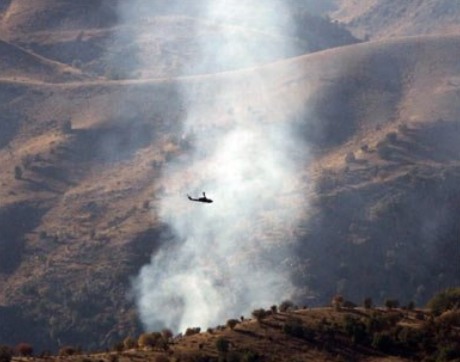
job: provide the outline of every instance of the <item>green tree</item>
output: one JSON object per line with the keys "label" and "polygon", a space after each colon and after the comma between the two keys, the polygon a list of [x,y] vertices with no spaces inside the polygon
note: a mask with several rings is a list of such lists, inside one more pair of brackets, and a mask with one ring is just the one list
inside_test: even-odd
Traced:
{"label": "green tree", "polygon": [[435,315],[439,315],[448,310],[454,309],[460,307],[460,287],[452,287],[454,288],[449,288],[437,294],[428,302],[428,306]]}

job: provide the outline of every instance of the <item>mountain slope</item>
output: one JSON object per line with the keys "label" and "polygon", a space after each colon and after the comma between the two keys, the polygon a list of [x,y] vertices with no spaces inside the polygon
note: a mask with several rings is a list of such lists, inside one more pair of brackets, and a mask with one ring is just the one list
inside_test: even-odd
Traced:
{"label": "mountain slope", "polygon": [[460,26],[458,25],[460,20],[460,5],[458,1],[444,0],[430,0],[422,1],[412,0],[401,2],[397,2],[390,0],[374,0],[363,2],[359,2],[347,0],[337,0],[338,9],[332,12],[331,16],[343,23],[357,36],[361,38],[369,37],[373,39],[377,39],[402,36],[437,34],[456,34],[460,33]]}
{"label": "mountain slope", "polygon": [[3,39],[48,58],[83,70],[88,73],[113,79],[149,79],[215,73],[243,68],[326,49],[358,42],[348,31],[325,19],[285,7],[277,13],[280,19],[269,24],[259,19],[258,12],[274,11],[259,5],[253,7],[250,13],[241,11],[223,18],[210,14],[212,6],[205,1],[178,6],[174,3],[137,1],[133,3],[98,1],[87,1],[76,3],[55,0],[34,2],[34,6],[29,6],[23,0],[14,0],[5,11],[1,23]]}
{"label": "mountain slope", "polygon": [[73,80],[80,80],[85,78],[80,71],[59,63],[47,59],[24,50],[14,45],[0,40],[0,79],[13,79],[25,81],[58,82]]}
{"label": "mountain slope", "polygon": [[[247,117],[249,106],[263,120],[277,118],[283,122],[294,122],[297,137],[311,145],[315,160],[282,197],[284,202],[299,202],[306,193],[312,194],[311,217],[299,226],[286,224],[279,234],[296,236],[295,255],[289,262],[300,302],[322,303],[338,292],[358,301],[365,293],[376,299],[398,295],[424,303],[431,290],[458,283],[456,217],[459,174],[458,143],[460,70],[456,50],[460,43],[458,36],[412,38],[355,45],[322,52],[243,71],[182,78],[172,81],[122,81],[63,84],[38,84],[23,82],[2,81],[0,85],[10,97],[2,98],[1,128],[9,130],[0,147],[0,213],[2,258],[0,305],[20,309],[16,324],[2,330],[2,340],[16,344],[27,329],[36,346],[46,347],[57,342],[93,346],[109,343],[139,330],[133,303],[124,297],[130,289],[130,279],[162,244],[175,241],[167,227],[159,222],[155,208],[157,198],[182,194],[189,175],[170,180],[160,179],[161,171],[174,159],[187,160],[189,149],[176,128],[184,117],[179,88],[194,86],[194,104],[201,105],[213,116],[213,128],[227,127],[236,119]],[[208,101],[223,81],[235,90],[234,96],[218,99],[210,109]],[[267,79],[265,94],[271,102],[251,96],[258,93],[261,75]],[[20,166],[24,172],[18,180],[14,177],[14,166]],[[40,322],[32,329],[26,328],[32,319]],[[72,131],[64,126],[71,119]],[[211,127],[204,118],[202,127]],[[306,157],[299,148],[298,158]],[[344,159],[352,151],[354,158]]]}

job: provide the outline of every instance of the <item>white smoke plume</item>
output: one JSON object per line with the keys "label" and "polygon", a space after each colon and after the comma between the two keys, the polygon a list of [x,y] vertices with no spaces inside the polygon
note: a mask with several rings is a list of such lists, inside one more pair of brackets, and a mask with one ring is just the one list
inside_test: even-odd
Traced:
{"label": "white smoke plume", "polygon": [[[210,327],[231,318],[247,315],[255,308],[267,307],[291,296],[293,290],[284,261],[288,258],[288,247],[292,237],[282,233],[301,218],[302,202],[293,203],[285,198],[298,174],[299,166],[293,158],[297,148],[287,122],[287,109],[283,109],[282,100],[273,98],[269,91],[271,78],[263,72],[251,77],[250,91],[245,88],[245,82],[227,82],[233,75],[216,76],[205,89],[206,101],[200,100],[193,81],[178,82],[185,113],[181,128],[193,141],[193,154],[186,159],[174,160],[164,168],[162,181],[168,190],[160,201],[157,211],[162,221],[170,225],[177,241],[174,245],[166,245],[152,257],[150,264],[143,267],[134,283],[135,293],[141,319],[148,331],[168,326],[176,331],[183,331],[188,327]],[[270,0],[257,5],[239,0],[213,0],[201,6],[202,17],[219,24],[223,22],[248,26],[252,24],[265,29],[279,28],[278,19],[281,3]],[[215,62],[225,58],[240,64],[242,59],[251,61],[260,50],[239,45],[241,38],[230,32],[225,36],[229,43],[219,45],[220,53],[216,54],[212,44],[202,43],[201,57]],[[287,41],[278,49],[271,49],[275,58],[282,59],[292,53],[291,44]],[[215,202],[211,204],[193,203],[187,200],[186,193],[198,198],[203,190]],[[210,125],[218,112],[227,113],[227,121],[220,124]]]}

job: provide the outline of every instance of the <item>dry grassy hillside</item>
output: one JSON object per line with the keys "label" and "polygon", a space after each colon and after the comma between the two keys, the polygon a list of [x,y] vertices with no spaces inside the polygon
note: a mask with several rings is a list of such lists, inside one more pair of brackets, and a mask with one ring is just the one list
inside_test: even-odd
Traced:
{"label": "dry grassy hillside", "polygon": [[178,361],[193,362],[203,362],[232,361],[236,362],[293,361],[309,361],[324,362],[329,361],[402,362],[434,358],[442,360],[458,356],[455,341],[459,331],[458,321],[454,321],[459,312],[449,311],[435,318],[426,310],[415,310],[407,307],[386,309],[373,307],[369,303],[366,308],[357,308],[353,306],[330,308],[298,308],[294,306],[286,309],[287,304],[281,303],[280,309],[275,305],[269,310],[259,309],[253,311],[253,318],[229,319],[226,324],[202,331],[198,328],[190,328],[184,333],[174,337],[170,330],[165,329],[161,332],[151,332],[136,336],[131,335],[112,346],[112,351],[87,353],[77,350],[71,346],[61,348],[58,356],[49,355],[45,352],[39,357],[16,357],[16,361],[51,361],[64,359],[70,361],[118,361],[127,362],[149,360],[160,362]]}
{"label": "dry grassy hillside", "polygon": [[34,54],[9,43],[0,40],[0,79],[18,81],[26,81],[48,82],[52,83],[55,82],[76,81],[84,79],[85,77],[80,70],[71,67],[57,62],[51,61],[38,55]]}
{"label": "dry grassy hillside", "polygon": [[116,7],[116,2],[101,0],[83,0],[76,3],[68,1],[58,0],[36,0],[32,2],[25,0],[8,0],[2,2],[0,10],[2,14],[1,21],[1,25],[2,33],[15,35],[31,32],[47,30],[69,30],[85,28],[96,28],[105,27],[113,25],[117,22]]}
{"label": "dry grassy hillside", "polygon": [[[460,71],[456,50],[460,44],[459,37],[411,38],[350,46],[237,72],[184,78],[171,81],[97,81],[66,84],[33,83],[11,79],[1,81],[0,88],[8,97],[1,97],[0,130],[0,217],[0,282],[0,304],[7,314],[16,316],[15,322],[2,330],[1,338],[9,343],[32,339],[37,346],[64,344],[104,345],[139,330],[133,305],[125,296],[130,287],[129,280],[160,245],[158,240],[172,240],[167,226],[158,222],[155,210],[155,198],[183,192],[187,177],[160,181],[161,170],[173,159],[186,159],[193,144],[182,140],[176,129],[185,115],[177,91],[184,85],[194,87],[195,104],[206,108],[213,121],[202,120],[204,129],[226,127],[242,118],[255,117],[263,121],[294,122],[298,136],[311,144],[316,161],[304,171],[313,174],[313,184],[299,174],[298,181],[283,198],[284,202],[296,202],[298,194],[312,193],[312,218],[297,227],[286,223],[286,228],[278,232],[297,236],[296,259],[292,260],[292,277],[299,290],[299,299],[321,304],[338,292],[360,300],[366,292],[376,299],[397,295],[423,302],[427,292],[458,281],[456,224],[459,171],[458,146]],[[210,109],[207,101],[223,81],[235,95],[213,102]],[[260,76],[267,78],[264,96],[258,97]],[[427,220],[435,221],[426,229]]]}
{"label": "dry grassy hillside", "polygon": [[354,35],[360,38],[370,37],[372,39],[379,39],[403,36],[447,34],[458,34],[460,30],[459,22],[460,18],[460,5],[458,1],[454,0],[431,0],[419,1],[415,0],[405,1],[381,0],[361,1],[337,0],[338,9],[333,10],[331,16],[343,23],[352,31]]}
{"label": "dry grassy hillside", "polygon": [[[287,10],[278,16],[283,19],[278,26],[273,26],[235,19],[216,20],[206,15],[206,10],[198,11],[206,2],[183,6],[174,3],[138,1],[134,4],[103,1],[85,1],[76,3],[55,0],[37,1],[30,5],[27,1],[15,0],[8,6],[4,5],[1,10],[3,15],[0,19],[1,38],[21,47],[29,49],[42,56],[82,70],[86,73],[111,79],[149,79],[215,73],[243,68],[342,45],[358,42],[348,31],[322,18],[299,12],[291,16]],[[258,12],[264,9],[256,7],[248,19],[258,19]]]}

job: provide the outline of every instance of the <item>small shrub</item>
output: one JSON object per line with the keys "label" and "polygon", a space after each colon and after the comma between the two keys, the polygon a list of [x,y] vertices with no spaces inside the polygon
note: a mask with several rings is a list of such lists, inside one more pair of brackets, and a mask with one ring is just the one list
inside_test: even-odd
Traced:
{"label": "small shrub", "polygon": [[6,345],[2,345],[1,347],[0,345],[0,362],[11,362],[14,352],[12,348]]}
{"label": "small shrub", "polygon": [[164,328],[161,333],[162,336],[166,341],[170,340],[173,336],[174,335],[171,329],[165,328]]}
{"label": "small shrub", "polygon": [[460,359],[460,345],[449,345],[440,349],[436,362],[446,362],[450,361],[455,362],[459,359]]}
{"label": "small shrub", "polygon": [[233,330],[239,323],[239,321],[235,319],[230,319],[226,322],[226,326]]}
{"label": "small shrub", "polygon": [[217,348],[218,352],[224,353],[228,352],[229,346],[229,341],[222,337],[218,337],[215,342],[216,350]]}
{"label": "small shrub", "polygon": [[15,349],[20,356],[22,356],[27,357],[32,355],[34,350],[32,345],[27,343],[19,343],[15,348]]}
{"label": "small shrub", "polygon": [[352,152],[348,152],[346,156],[345,157],[345,162],[348,163],[352,163],[356,161],[356,157],[354,153]]}
{"label": "small shrub", "polygon": [[157,339],[155,336],[150,333],[144,333],[140,335],[138,339],[138,346],[141,348],[145,348],[149,347],[152,348],[155,346]]}
{"label": "small shrub", "polygon": [[72,131],[72,124],[71,120],[66,120],[62,122],[61,127],[61,131],[65,134],[70,134]]}
{"label": "small shrub", "polygon": [[415,308],[415,303],[416,302],[410,301],[407,306],[407,310],[409,311],[413,311]]}
{"label": "small shrub", "polygon": [[402,133],[406,133],[409,129],[410,128],[406,125],[408,124],[403,123],[403,124],[398,125],[398,131],[400,131]]}
{"label": "small shrub", "polygon": [[399,301],[394,299],[389,299],[385,301],[385,307],[390,310],[399,307]]}
{"label": "small shrub", "polygon": [[279,307],[279,311],[284,313],[291,309],[295,309],[295,305],[292,301],[288,300],[286,300],[282,302]]}
{"label": "small shrub", "polygon": [[356,304],[350,301],[347,300],[343,302],[343,307],[347,309],[354,309],[358,306]]}
{"label": "small shrub", "polygon": [[390,143],[392,144],[396,142],[397,140],[397,133],[395,132],[390,132],[385,136],[385,140]]}
{"label": "small shrub", "polygon": [[195,335],[200,333],[201,329],[200,327],[196,327],[194,328],[187,328],[185,332],[185,336],[190,336]]}
{"label": "small shrub", "polygon": [[278,311],[278,309],[276,305],[272,305],[270,309],[273,314],[276,314]]}
{"label": "small shrub", "polygon": [[372,299],[369,297],[368,297],[364,299],[363,305],[365,309],[371,309],[372,307]]}
{"label": "small shrub", "polygon": [[16,166],[14,169],[14,175],[15,179],[19,180],[22,179],[23,173],[22,168],[20,166]]}
{"label": "small shrub", "polygon": [[304,337],[304,332],[301,319],[296,317],[288,317],[282,327],[282,331],[286,334],[291,336],[300,338]]}
{"label": "small shrub", "polygon": [[435,315],[439,315],[448,310],[458,308],[460,307],[460,287],[455,287],[453,288],[449,288],[437,294],[429,301],[428,306]]}
{"label": "small shrub", "polygon": [[352,339],[353,343],[359,343],[365,340],[366,336],[367,336],[366,329],[366,325],[358,319],[354,318],[349,315],[345,315],[343,321],[343,328],[346,334]]}
{"label": "small shrub", "polygon": [[262,308],[258,309],[256,309],[252,311],[252,316],[259,322],[260,322],[267,317],[267,312]]}
{"label": "small shrub", "polygon": [[124,349],[124,343],[122,342],[118,342],[114,344],[113,344],[111,348],[112,351],[117,352],[122,352]]}
{"label": "small shrub", "polygon": [[372,345],[372,347],[380,351],[385,352],[389,352],[393,345],[393,341],[390,337],[389,335],[381,333],[376,333],[373,338]]}
{"label": "small shrub", "polygon": [[259,361],[260,357],[258,353],[258,352],[250,350],[246,350],[248,351],[244,351],[242,355],[241,362],[255,362]]}
{"label": "small shrub", "polygon": [[377,152],[380,157],[385,160],[388,160],[391,156],[393,151],[392,151],[391,147],[389,147],[382,143],[379,143],[377,146]]}
{"label": "small shrub", "polygon": [[167,356],[163,355],[157,355],[154,360],[154,362],[170,362],[170,360]]}
{"label": "small shrub", "polygon": [[21,163],[24,169],[28,169],[33,163],[33,156],[29,154],[27,154],[21,158]]}
{"label": "small shrub", "polygon": [[332,299],[331,304],[334,309],[334,310],[339,311],[341,310],[342,304],[344,300],[342,296],[338,295],[337,295]]}
{"label": "small shrub", "polygon": [[71,356],[76,354],[76,349],[70,346],[65,346],[61,348],[60,348],[58,352],[58,355],[61,356]]}
{"label": "small shrub", "polygon": [[124,339],[123,344],[125,349],[129,350],[137,347],[137,344],[134,338],[130,337],[128,337]]}

